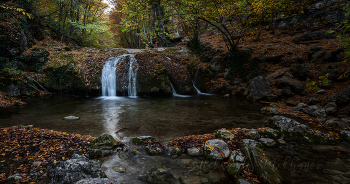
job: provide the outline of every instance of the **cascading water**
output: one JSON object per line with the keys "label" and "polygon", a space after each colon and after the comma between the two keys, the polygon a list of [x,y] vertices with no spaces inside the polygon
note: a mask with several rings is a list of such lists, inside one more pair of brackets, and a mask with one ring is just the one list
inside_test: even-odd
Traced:
{"label": "cascading water", "polygon": [[[103,68],[102,73],[102,77],[101,81],[102,85],[102,96],[116,96],[117,92],[117,83],[118,69],[120,66],[122,62],[121,61],[125,59],[128,55],[130,57],[128,75],[128,95],[133,97],[138,95],[137,94],[136,86],[137,82],[136,80],[137,72],[137,68],[138,70],[136,59],[134,54],[126,54],[116,57],[109,58],[106,62]],[[124,61],[123,64],[124,66]]]}
{"label": "cascading water", "polygon": [[196,71],[194,80],[191,82],[193,82],[193,86],[197,91],[198,94],[201,94],[201,92],[196,86],[197,78],[199,71],[199,66]]}
{"label": "cascading water", "polygon": [[171,82],[170,85],[171,83],[172,93],[174,96],[177,95],[176,91]]}
{"label": "cascading water", "polygon": [[136,85],[137,80],[136,77],[138,67],[136,66],[136,62],[134,61],[136,61],[135,57],[131,57],[133,58],[130,58],[130,64],[128,74],[129,79],[128,90],[128,95],[133,97],[137,96]]}

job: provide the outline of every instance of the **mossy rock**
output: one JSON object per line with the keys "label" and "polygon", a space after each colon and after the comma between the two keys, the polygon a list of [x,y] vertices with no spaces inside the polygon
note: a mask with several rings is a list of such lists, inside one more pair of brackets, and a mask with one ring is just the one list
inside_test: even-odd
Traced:
{"label": "mossy rock", "polygon": [[89,143],[88,148],[91,149],[112,149],[118,146],[120,144],[110,135],[105,133],[101,135],[96,139]]}
{"label": "mossy rock", "polygon": [[136,144],[142,144],[142,143],[147,141],[150,140],[152,141],[155,140],[153,137],[149,136],[140,136],[138,137],[134,137],[132,140],[133,143]]}

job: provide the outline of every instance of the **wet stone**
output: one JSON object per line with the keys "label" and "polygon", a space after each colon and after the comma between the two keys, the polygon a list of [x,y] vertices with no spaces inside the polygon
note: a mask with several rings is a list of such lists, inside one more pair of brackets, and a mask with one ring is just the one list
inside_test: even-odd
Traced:
{"label": "wet stone", "polygon": [[112,170],[116,172],[123,173],[127,172],[126,171],[126,168],[122,166],[115,166],[111,168],[113,169]]}
{"label": "wet stone", "polygon": [[164,149],[161,147],[155,147],[147,146],[143,148],[145,149],[143,150],[147,150],[145,151],[150,155],[160,155],[164,153]]}
{"label": "wet stone", "polygon": [[229,158],[229,162],[243,162],[244,160],[244,155],[241,153],[235,150],[234,149],[231,153],[231,154]]}
{"label": "wet stone", "polygon": [[188,148],[187,150],[187,154],[190,156],[200,156],[202,154],[200,150],[197,148]]}
{"label": "wet stone", "polygon": [[115,180],[114,180],[107,178],[95,178],[91,179],[84,179],[80,180],[74,184],[116,184],[120,182],[118,182]]}
{"label": "wet stone", "polygon": [[216,132],[215,136],[219,138],[231,140],[234,139],[234,136],[231,132],[224,129],[220,129]]}
{"label": "wet stone", "polygon": [[227,171],[229,175],[233,176],[237,178],[241,173],[243,169],[243,164],[241,163],[230,163],[226,168]]}
{"label": "wet stone", "polygon": [[261,138],[258,140],[266,146],[271,147],[276,145],[276,144],[275,140],[268,138]]}
{"label": "wet stone", "polygon": [[123,152],[120,152],[118,155],[120,159],[124,159],[122,160],[129,159],[130,158],[128,154]]}
{"label": "wet stone", "polygon": [[180,147],[176,147],[171,151],[171,155],[178,155],[182,154],[182,149]]}
{"label": "wet stone", "polygon": [[259,135],[258,131],[254,130],[252,130],[248,132],[247,136],[252,139],[255,139],[260,138],[260,133]]}
{"label": "wet stone", "polygon": [[220,160],[229,157],[230,151],[227,144],[223,141],[219,139],[217,139],[207,140],[204,146],[204,156],[210,158]]}
{"label": "wet stone", "polygon": [[135,150],[133,150],[132,153],[136,155],[143,155],[143,153],[139,151]]}

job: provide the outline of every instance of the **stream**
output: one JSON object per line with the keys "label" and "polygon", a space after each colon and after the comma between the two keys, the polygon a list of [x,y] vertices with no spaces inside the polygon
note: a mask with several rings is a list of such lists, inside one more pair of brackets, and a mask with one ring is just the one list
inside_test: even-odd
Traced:
{"label": "stream", "polygon": [[[263,104],[249,102],[236,98],[224,98],[213,95],[196,95],[188,97],[141,98],[117,97],[86,97],[53,95],[48,97],[36,98],[26,98],[27,105],[0,109],[0,127],[7,127],[17,125],[33,125],[38,128],[49,129],[98,137],[103,133],[108,133],[128,146],[127,156],[121,156],[117,154],[101,159],[102,168],[110,179],[115,179],[120,183],[145,183],[141,176],[152,169],[165,168],[171,171],[175,178],[182,178],[191,177],[199,180],[203,183],[212,183],[214,176],[224,175],[228,183],[234,183],[232,178],[226,175],[222,165],[206,160],[201,157],[191,157],[184,154],[174,159],[166,155],[162,156],[133,155],[131,150],[138,150],[142,153],[142,149],[130,143],[131,138],[137,136],[151,136],[166,145],[172,138],[190,135],[212,133],[221,128],[262,128],[269,117],[259,114]],[[333,151],[334,147],[350,152],[350,146],[346,143],[340,143],[336,145],[305,145],[294,142],[288,142],[287,144],[265,149],[266,153],[282,174],[284,183],[292,184],[297,183],[350,183],[350,156]],[[126,169],[125,173],[114,172],[113,167],[122,167]],[[67,116],[79,116],[80,120],[63,120]]]}

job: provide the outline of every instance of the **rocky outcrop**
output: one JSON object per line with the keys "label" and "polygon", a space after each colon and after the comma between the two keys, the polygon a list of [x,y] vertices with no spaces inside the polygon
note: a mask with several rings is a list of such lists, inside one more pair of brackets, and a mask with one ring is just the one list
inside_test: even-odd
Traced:
{"label": "rocky outcrop", "polygon": [[107,177],[100,167],[100,163],[96,161],[90,160],[85,157],[81,155],[74,154],[71,160],[63,161],[59,161],[55,164],[49,165],[48,169],[47,170],[47,176],[50,183],[64,184],[67,183],[74,183],[80,180],[84,179],[101,178],[105,178]]}
{"label": "rocky outcrop", "polygon": [[299,37],[297,37],[293,39],[292,40],[293,43],[297,44],[303,42],[317,40],[327,39],[331,39],[335,37],[336,34],[334,33],[328,33],[325,31],[321,31],[317,32],[310,32],[303,35]]}
{"label": "rocky outcrop", "polygon": [[262,99],[268,95],[273,91],[272,89],[272,85],[271,81],[267,79],[263,76],[259,76],[249,81],[249,84],[245,92],[244,93],[245,96],[247,96],[247,99],[257,100],[261,100]]}

